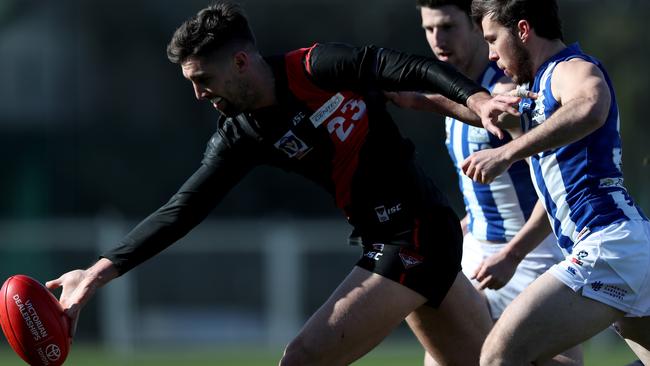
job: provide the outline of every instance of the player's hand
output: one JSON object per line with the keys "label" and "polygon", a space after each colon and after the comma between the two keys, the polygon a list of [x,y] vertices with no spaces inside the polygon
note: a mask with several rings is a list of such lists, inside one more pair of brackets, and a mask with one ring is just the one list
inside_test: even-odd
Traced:
{"label": "player's hand", "polygon": [[108,259],[102,259],[93,266],[86,270],[79,269],[68,272],[53,280],[46,282],[46,287],[51,290],[54,290],[61,287],[62,291],[59,301],[66,314],[70,320],[70,336],[74,337],[81,309],[94,294],[97,289],[118,275],[116,270]]}
{"label": "player's hand", "polygon": [[479,282],[478,289],[482,290],[486,288],[493,289],[499,289],[506,285],[513,276],[520,261],[512,256],[508,256],[503,250],[481,261],[481,263],[474,272],[471,278],[476,280]]}
{"label": "player's hand", "polygon": [[472,95],[467,101],[467,106],[480,117],[483,127],[500,139],[504,139],[504,133],[499,126],[499,116],[504,113],[519,117],[518,105],[521,100],[521,97],[504,94],[491,96],[483,91]]}
{"label": "player's hand", "polygon": [[80,269],[68,272],[64,274],[57,279],[46,282],[46,287],[51,290],[61,287],[63,288],[59,301],[66,314],[70,320],[70,336],[74,337],[81,308],[95,292],[95,287],[89,279],[85,271]]}
{"label": "player's hand", "polygon": [[492,182],[495,178],[503,173],[511,166],[513,162],[506,158],[504,149],[508,145],[503,145],[502,147],[477,151],[472,154],[461,163],[461,168],[465,175],[476,182],[486,184]]}

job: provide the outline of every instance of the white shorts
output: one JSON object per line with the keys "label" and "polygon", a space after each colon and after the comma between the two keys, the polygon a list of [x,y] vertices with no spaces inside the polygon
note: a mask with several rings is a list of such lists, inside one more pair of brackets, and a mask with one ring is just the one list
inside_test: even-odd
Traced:
{"label": "white shorts", "polygon": [[[534,250],[529,253],[521,262],[511,280],[503,287],[497,290],[488,289],[482,290],[487,298],[491,315],[494,320],[499,318],[508,304],[534,280],[565,257],[557,245],[555,235],[551,234]],[[479,241],[469,233],[464,237],[463,247],[462,268],[464,274],[469,278],[484,259],[500,251],[508,243],[495,243]],[[473,284],[478,285],[477,280],[472,280]]]}
{"label": "white shorts", "polygon": [[550,273],[573,290],[577,292],[581,291],[583,296],[603,303],[625,312],[627,317],[642,317],[650,315],[650,222],[642,220],[633,220],[612,225],[591,234],[576,243],[571,254],[564,260],[551,268]]}

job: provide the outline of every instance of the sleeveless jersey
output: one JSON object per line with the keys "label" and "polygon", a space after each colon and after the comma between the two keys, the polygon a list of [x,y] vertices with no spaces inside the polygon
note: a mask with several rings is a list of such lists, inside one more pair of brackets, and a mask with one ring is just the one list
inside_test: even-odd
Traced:
{"label": "sleeveless jersey", "polygon": [[545,122],[560,106],[553,96],[551,90],[551,79],[556,66],[561,62],[579,58],[596,65],[602,72],[608,85],[611,96],[611,102],[607,119],[604,125],[584,138],[561,147],[540,153],[532,156],[530,168],[535,187],[546,208],[560,246],[570,252],[575,243],[589,233],[597,231],[609,225],[630,220],[647,219],[625,189],[621,167],[621,145],[619,112],[612,84],[605,70],[599,61],[583,53],[576,43],[566,48],[546,61],[537,71],[531,91],[538,93],[538,99],[534,101],[529,99],[522,100],[520,107],[522,114],[522,128],[527,131]]}
{"label": "sleeveless jersey", "polygon": [[[474,127],[450,117],[446,117],[446,145],[459,177],[459,184],[464,200],[466,210],[469,216],[468,229],[476,239],[500,242],[507,242],[518,232],[528,219],[537,200],[537,196],[530,178],[528,166],[524,161],[517,162],[510,167],[507,172],[499,176],[491,184],[482,184],[474,182],[463,173],[460,166],[465,159],[473,153],[480,150],[499,147],[510,141],[512,137],[508,135],[502,140],[482,128]],[[491,91],[495,85],[505,74],[491,61],[477,81],[484,87]]]}

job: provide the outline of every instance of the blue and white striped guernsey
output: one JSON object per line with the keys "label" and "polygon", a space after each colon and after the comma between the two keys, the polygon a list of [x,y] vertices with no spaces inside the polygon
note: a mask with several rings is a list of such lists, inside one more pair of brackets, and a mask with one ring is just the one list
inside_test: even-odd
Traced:
{"label": "blue and white striped guernsey", "polygon": [[[525,161],[520,161],[512,165],[508,171],[489,184],[482,184],[476,183],[462,173],[460,165],[472,153],[480,150],[498,147],[510,141],[510,136],[500,140],[482,128],[473,127],[449,117],[446,117],[446,144],[450,155],[458,173],[460,189],[463,194],[466,210],[469,215],[468,229],[476,239],[503,243],[509,241],[521,228],[529,217],[537,200],[537,196],[530,178],[529,170]],[[496,83],[503,77],[503,73],[494,62],[491,62],[477,81],[484,87],[491,91]]]}
{"label": "blue and white striped guernsey", "polygon": [[532,90],[538,94],[538,100],[524,99],[519,106],[522,113],[522,128],[527,131],[541,124],[553,114],[560,106],[553,96],[551,90],[551,76],[558,63],[575,58],[581,58],[596,65],[604,75],[611,94],[611,103],[607,120],[602,127],[580,140],[567,145],[532,156],[530,168],[535,187],[546,208],[560,246],[570,252],[579,237],[612,224],[633,219],[648,219],[635,204],[623,185],[623,177],[621,169],[621,146],[619,113],[612,84],[605,70],[599,61],[583,53],[576,43],[566,48],[545,62],[537,72]]}

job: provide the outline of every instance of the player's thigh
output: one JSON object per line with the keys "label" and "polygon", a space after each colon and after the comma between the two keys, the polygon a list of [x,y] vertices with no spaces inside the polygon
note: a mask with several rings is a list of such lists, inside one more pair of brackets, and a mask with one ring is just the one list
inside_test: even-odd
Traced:
{"label": "player's thigh", "polygon": [[623,316],[622,312],[600,302],[587,298],[575,292],[549,273],[545,273],[524,290],[507,308],[488,336],[482,350],[482,363],[489,364],[496,359],[521,359],[527,362],[548,359],[591,337]]}
{"label": "player's thigh", "polygon": [[492,325],[486,302],[463,274],[459,272],[452,286],[438,308],[434,308],[428,305],[421,306],[407,317],[407,322],[427,351],[434,358],[427,361],[431,365],[477,365],[479,358],[481,346]]}
{"label": "player's thigh", "polygon": [[319,364],[328,365],[347,364],[359,358],[375,346],[411,312],[427,301],[425,297],[398,283],[359,267],[355,267],[328,299],[307,322],[296,338],[288,345],[284,358],[298,360],[298,362],[288,362],[285,364]]}

